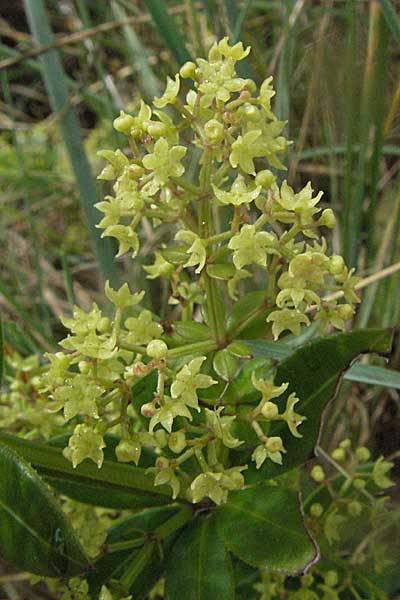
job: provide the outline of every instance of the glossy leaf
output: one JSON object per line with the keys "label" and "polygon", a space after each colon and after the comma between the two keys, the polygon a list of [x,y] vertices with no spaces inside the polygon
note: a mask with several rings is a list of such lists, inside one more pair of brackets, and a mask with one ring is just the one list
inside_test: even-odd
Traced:
{"label": "glossy leaf", "polygon": [[[229,335],[241,339],[250,339],[259,338],[270,332],[271,326],[266,322],[266,318],[270,309],[263,308],[263,303],[265,299],[265,292],[249,292],[237,301],[227,319],[227,326]],[[246,325],[246,321],[251,317],[251,324]]]}
{"label": "glossy leaf", "polygon": [[213,516],[200,517],[186,528],[175,543],[167,564],[166,577],[165,600],[234,600],[234,585],[232,568],[229,555],[216,530],[215,521]]}
{"label": "glossy leaf", "polygon": [[317,547],[305,528],[300,510],[297,493],[293,491],[274,487],[263,484],[231,493],[227,503],[218,507],[216,519],[219,533],[228,549],[241,560],[251,565],[277,572],[292,575],[306,572],[317,559],[319,554]]}
{"label": "glossy leaf", "polygon": [[62,577],[74,575],[85,571],[89,566],[88,561],[69,523],[45,484],[34,470],[24,460],[5,445],[0,444],[0,553],[3,559],[15,568],[48,577]]}
{"label": "glossy leaf", "polygon": [[[0,441],[15,451],[34,466],[45,479],[49,479],[56,488],[68,490],[73,494],[80,484],[93,499],[97,498],[96,504],[100,505],[123,508],[138,507],[138,498],[141,497],[150,505],[157,503],[169,503],[171,498],[170,490],[167,485],[154,488],[154,478],[142,468],[107,460],[104,461],[102,468],[98,469],[94,463],[86,461],[74,469],[69,461],[65,459],[62,453],[58,448],[36,443],[0,432]],[[122,498],[120,503],[118,497]]]}
{"label": "glossy leaf", "polygon": [[98,592],[102,585],[111,580],[120,580],[127,573],[132,576],[132,566],[136,568],[141,567],[140,573],[129,586],[129,590],[137,600],[146,596],[163,572],[163,564],[161,548],[158,548],[156,544],[151,544],[149,548],[147,542],[153,537],[148,534],[152,533],[155,540],[157,536],[154,532],[177,515],[182,508],[176,505],[157,508],[152,508],[141,511],[117,524],[109,530],[106,542],[107,553],[96,561],[94,570],[88,578],[92,594]]}
{"label": "glossy leaf", "polygon": [[235,376],[238,370],[238,362],[237,358],[226,349],[224,349],[215,353],[213,362],[213,366],[215,371],[223,380],[227,381],[231,381]]}
{"label": "glossy leaf", "polygon": [[220,264],[209,264],[207,267],[207,273],[211,278],[221,280],[227,280],[234,276],[236,272],[234,265],[230,263],[222,263]]}
{"label": "glossy leaf", "polygon": [[[307,418],[298,428],[303,437],[299,439],[292,436],[284,423],[277,423],[271,429],[272,435],[281,435],[286,451],[282,466],[266,461],[259,471],[259,477],[264,478],[278,475],[295,466],[304,463],[311,455],[318,438],[323,412],[330,400],[335,396],[338,385],[345,371],[360,354],[371,352],[386,354],[390,351],[392,340],[391,330],[381,329],[366,329],[345,333],[340,333],[312,341],[296,351],[279,363],[275,379],[277,385],[288,382],[289,386],[284,395],[280,397],[279,403],[284,406],[285,398],[294,391],[300,400],[296,406],[296,412]],[[254,479],[254,466],[248,469],[248,480]]]}
{"label": "glossy leaf", "polygon": [[174,328],[176,333],[182,338],[187,341],[191,341],[192,342],[208,340],[212,337],[210,330],[205,324],[199,322],[191,321],[180,321],[176,322]]}
{"label": "glossy leaf", "polygon": [[[344,375],[345,380],[375,385],[381,385],[387,387],[393,387],[400,390],[400,372],[391,369],[373,365],[355,364],[348,369]],[[263,356],[278,360],[281,360],[289,356],[293,351],[289,344],[282,342],[275,342],[260,340],[251,340],[246,343],[252,351],[254,356]]]}

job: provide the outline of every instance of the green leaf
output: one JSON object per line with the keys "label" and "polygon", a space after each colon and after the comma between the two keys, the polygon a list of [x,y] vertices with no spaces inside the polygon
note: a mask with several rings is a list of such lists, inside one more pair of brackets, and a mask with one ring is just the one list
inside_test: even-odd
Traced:
{"label": "green leaf", "polygon": [[204,324],[199,322],[191,321],[180,321],[175,323],[174,327],[175,331],[179,336],[185,340],[194,342],[199,341],[210,340],[212,336],[209,328]]}
{"label": "green leaf", "polygon": [[[94,206],[98,199],[95,183],[93,179],[90,166],[82,140],[79,121],[75,108],[71,103],[65,75],[59,55],[56,49],[41,55],[40,60],[43,65],[43,72],[52,110],[57,115],[61,133],[74,174],[88,230],[97,258],[99,269],[104,279],[109,279],[111,283],[118,284],[118,276],[113,259],[112,243],[108,240],[101,240],[99,230],[95,227],[99,220],[99,214]],[[24,0],[24,6],[33,38],[38,45],[51,44],[54,40],[45,6],[44,0]]]}
{"label": "green leaf", "polygon": [[172,53],[179,65],[191,59],[190,54],[187,49],[185,43],[173,18],[167,11],[165,3],[158,0],[144,0],[144,3],[148,10],[155,24],[167,47]]}
{"label": "green leaf", "polygon": [[220,280],[227,280],[234,276],[236,272],[236,269],[233,264],[229,263],[224,263],[220,264],[209,264],[206,269],[208,275],[212,278]]}
{"label": "green leaf", "polygon": [[234,600],[234,587],[233,574],[229,556],[216,530],[215,521],[213,516],[200,517],[186,528],[175,543],[166,567],[166,577],[165,600]]}
{"label": "green leaf", "polygon": [[149,544],[145,543],[152,538],[157,539],[157,530],[179,514],[181,507],[176,505],[157,508],[146,509],[120,522],[109,530],[106,543],[109,552],[95,561],[95,570],[89,575],[88,579],[92,593],[98,593],[102,585],[111,579],[120,580],[136,560],[141,566],[140,574],[130,586],[129,591],[138,600],[146,596],[163,572],[163,560],[159,550],[155,544],[151,544],[151,547],[144,550]]}
{"label": "green leaf", "polygon": [[236,302],[230,314],[228,315],[227,322],[228,335],[232,337],[237,337],[241,339],[249,339],[260,338],[270,332],[271,328],[270,324],[265,323],[270,309],[264,308],[263,303],[265,299],[265,292],[259,292],[252,292],[248,293]]}
{"label": "green leaf", "polygon": [[18,569],[49,577],[60,577],[71,576],[85,571],[89,566],[88,561],[70,525],[47,487],[33,469],[7,446],[0,444],[0,553],[3,559]]}
{"label": "green leaf", "polygon": [[213,363],[213,367],[218,376],[224,380],[229,381],[233,380],[238,370],[238,362],[237,358],[226,349],[216,352],[214,358]]}
{"label": "green leaf", "polygon": [[[344,375],[345,380],[400,389],[400,372],[387,368],[373,365],[355,364],[348,369]],[[289,356],[293,350],[288,344],[281,342],[273,342],[261,340],[248,340],[247,344],[255,357],[266,357],[278,360],[281,360]]]}
{"label": "green leaf", "polygon": [[251,565],[277,572],[283,574],[293,575],[305,573],[319,557],[318,549],[305,528],[299,506],[298,496],[296,492],[289,490],[277,488],[263,484],[231,493],[227,503],[218,507],[216,517],[218,530],[227,548],[241,560]]}
{"label": "green leaf", "polygon": [[2,384],[4,371],[4,339],[2,322],[1,315],[0,318],[0,385]]}
{"label": "green leaf", "polygon": [[[296,412],[307,418],[299,427],[302,438],[293,438],[285,424],[279,423],[271,427],[271,435],[281,435],[286,451],[282,466],[266,461],[259,471],[258,477],[264,478],[278,475],[293,467],[304,463],[311,455],[319,434],[323,412],[329,401],[335,397],[337,388],[344,372],[360,354],[371,352],[387,355],[391,348],[392,332],[386,329],[366,329],[345,333],[340,333],[312,341],[295,351],[288,357],[280,362],[275,379],[277,385],[288,382],[289,386],[279,402],[284,406],[286,397],[294,391],[300,400],[296,407]],[[246,472],[250,481],[254,475],[253,466]]]}
{"label": "green leaf", "polygon": [[[113,492],[115,498],[120,494],[129,502],[135,503],[138,494],[149,496],[149,504],[153,502],[150,498],[164,499],[165,503],[169,503],[171,499],[171,494],[168,486],[158,486],[154,489],[154,477],[142,468],[107,460],[104,461],[102,468],[98,469],[94,463],[86,461],[74,469],[69,461],[65,459],[61,451],[56,448],[36,443],[0,432],[0,441],[15,451],[34,466],[44,478],[51,480],[55,487],[61,487],[69,483],[86,486],[89,491],[90,487],[94,495],[97,489],[98,505],[103,500],[106,504],[108,496],[105,491]],[[125,492],[129,496],[124,496]]]}
{"label": "green leaf", "polygon": [[391,1],[389,0],[378,0],[384,17],[396,40],[400,45],[400,19]]}

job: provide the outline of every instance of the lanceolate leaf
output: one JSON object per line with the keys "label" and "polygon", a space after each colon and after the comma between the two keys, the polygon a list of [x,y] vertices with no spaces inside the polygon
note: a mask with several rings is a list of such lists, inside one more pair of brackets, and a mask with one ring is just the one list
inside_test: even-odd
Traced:
{"label": "lanceolate leaf", "polygon": [[[163,507],[146,509],[126,519],[110,529],[106,542],[107,553],[96,561],[94,571],[88,578],[91,590],[95,598],[103,583],[113,579],[120,579],[132,576],[132,568],[135,572],[134,581],[128,585],[129,590],[136,600],[145,597],[161,575],[163,570],[163,552],[158,542],[166,544],[167,549],[171,540],[162,538],[158,532],[167,526],[174,519],[181,518],[182,507],[175,505]],[[191,510],[188,506],[182,516],[186,519],[190,518]]]}
{"label": "lanceolate leaf", "polygon": [[[275,379],[277,384],[288,382],[289,386],[284,396],[279,399],[280,405],[284,406],[285,398],[293,391],[300,400],[294,410],[307,418],[299,427],[302,438],[293,437],[284,423],[277,423],[272,429],[272,435],[281,435],[286,451],[282,466],[266,461],[258,473],[261,478],[276,476],[293,467],[301,464],[309,458],[318,439],[323,411],[330,400],[334,397],[338,385],[344,372],[360,354],[371,352],[385,354],[391,350],[392,336],[391,330],[381,329],[366,329],[345,333],[341,333],[312,341],[294,352],[287,358],[280,362]],[[254,467],[248,470],[250,480],[254,474]]]}
{"label": "lanceolate leaf", "polygon": [[15,568],[48,577],[62,577],[74,575],[84,571],[89,567],[88,562],[71,527],[46,486],[32,468],[22,459],[5,445],[0,444],[0,555]]}
{"label": "lanceolate leaf", "polygon": [[228,502],[218,508],[216,518],[218,531],[228,549],[243,561],[251,565],[284,574],[293,575],[306,572],[311,565],[319,558],[318,548],[305,529],[301,515],[297,493],[293,491],[274,487],[264,483],[258,486],[251,487],[230,494]]}
{"label": "lanceolate leaf", "polygon": [[4,367],[4,346],[3,329],[1,315],[0,317],[0,385],[1,385],[3,377]]}
{"label": "lanceolate leaf", "polygon": [[234,600],[234,588],[233,573],[229,555],[217,532],[214,516],[199,517],[199,518],[185,529],[175,544],[168,560],[166,571],[166,579],[165,600]]}
{"label": "lanceolate leaf", "polygon": [[[97,499],[96,504],[107,506],[124,508],[135,507],[140,506],[137,499],[143,495],[144,501],[142,506],[154,505],[153,497],[160,502],[169,503],[171,498],[169,486],[159,486],[155,489],[152,474],[147,474],[145,469],[111,461],[105,460],[100,470],[95,464],[88,461],[80,464],[75,470],[70,462],[63,457],[61,450],[42,444],[38,444],[0,432],[0,442],[10,447],[34,466],[44,478],[51,480],[52,483],[57,489],[60,481],[60,492],[69,488],[72,497],[77,498],[71,491],[81,485]],[[122,498],[121,503],[118,503],[118,497]],[[87,503],[92,501],[86,498]]]}

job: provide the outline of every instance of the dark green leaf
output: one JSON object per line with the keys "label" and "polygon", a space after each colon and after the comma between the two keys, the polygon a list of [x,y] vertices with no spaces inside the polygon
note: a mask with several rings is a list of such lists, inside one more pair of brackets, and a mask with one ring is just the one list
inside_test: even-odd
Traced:
{"label": "dark green leaf", "polygon": [[[294,352],[279,364],[275,379],[276,384],[289,383],[288,389],[278,402],[282,405],[289,394],[295,392],[300,401],[295,408],[296,412],[306,417],[299,430],[303,437],[299,439],[292,436],[285,424],[281,423],[274,425],[271,429],[272,435],[281,435],[286,451],[282,466],[266,461],[259,471],[259,477],[263,478],[278,475],[295,466],[304,463],[311,455],[318,438],[323,411],[330,400],[335,396],[338,385],[344,372],[360,354],[371,352],[386,354],[391,350],[392,332],[386,329],[365,329],[346,333],[340,333],[312,341]],[[254,468],[250,467],[248,475],[250,481],[254,473]]]}
{"label": "dark green leaf", "polygon": [[61,577],[74,575],[85,571],[89,566],[87,559],[67,520],[46,486],[32,468],[6,445],[0,445],[0,555],[15,568],[48,577]]}
{"label": "dark green leaf", "polygon": [[211,264],[207,266],[207,274],[212,278],[222,280],[227,280],[235,275],[236,270],[233,264],[229,263],[224,263],[222,264]]}
{"label": "dark green leaf", "polygon": [[187,49],[184,41],[180,33],[174,18],[167,12],[166,3],[162,2],[159,0],[144,0],[144,3],[148,10],[155,24],[167,47],[174,56],[179,65],[191,59],[191,57]]}
{"label": "dark green leaf", "polygon": [[174,328],[177,334],[182,338],[187,341],[193,342],[207,340],[211,339],[211,333],[209,328],[204,324],[199,322],[191,321],[180,321],[175,323]]}
{"label": "dark green leaf", "polygon": [[[109,531],[106,542],[107,553],[96,561],[94,570],[88,578],[92,593],[98,592],[102,585],[112,579],[119,580],[138,556],[141,551],[146,541],[151,538],[147,535],[155,531],[179,512],[180,507],[175,505],[144,510],[128,518],[114,526]],[[153,545],[148,551],[149,555],[138,578],[131,586],[130,591],[137,600],[146,596],[161,575],[163,570],[162,557],[157,547]],[[128,546],[131,541],[132,547],[115,551],[116,546],[126,543]],[[136,541],[138,546],[134,547]]]}
{"label": "dark green leaf", "polygon": [[186,528],[175,543],[167,564],[166,573],[166,581],[165,600],[234,600],[234,586],[232,569],[229,556],[216,530],[214,516],[200,517]]}
{"label": "dark green leaf", "polygon": [[399,45],[400,43],[400,18],[390,0],[378,0],[384,17],[396,40]]}
{"label": "dark green leaf", "polygon": [[3,379],[4,367],[4,344],[3,329],[1,315],[0,317],[0,386],[1,384]]}
{"label": "dark green leaf", "polygon": [[234,306],[227,319],[227,329],[230,336],[242,339],[249,339],[260,338],[270,332],[271,328],[270,324],[266,323],[266,319],[270,309],[265,308],[263,304],[265,300],[265,292],[251,292],[242,297]]}
{"label": "dark green leaf", "polygon": [[219,532],[227,548],[241,560],[251,565],[277,572],[292,575],[303,573],[318,559],[318,550],[316,545],[309,535],[304,526],[296,492],[278,488],[264,484],[231,493],[227,503],[218,507],[216,520]]}
{"label": "dark green leaf", "polygon": [[[393,387],[400,390],[400,372],[391,369],[373,365],[355,364],[349,368],[344,375],[344,379],[351,381],[376,385],[381,385],[387,387]],[[261,340],[250,340],[247,344],[255,356],[263,356],[280,360],[289,356],[293,350],[289,345],[283,342],[273,342]]]}
{"label": "dark green leaf", "polygon": [[[132,501],[134,506],[137,506],[137,496],[150,496],[149,503],[154,504],[150,498],[154,498],[157,503],[170,503],[171,493],[168,486],[158,486],[154,489],[154,480],[152,475],[147,473],[145,469],[112,461],[105,460],[100,470],[93,462],[85,461],[74,469],[69,461],[64,458],[61,450],[44,444],[35,443],[0,432],[0,441],[10,447],[34,466],[44,478],[51,479],[52,483],[57,487],[60,481],[60,488],[68,483],[86,486],[88,490],[92,489],[93,494],[97,493],[98,500],[97,504],[101,504],[102,497],[106,507],[109,497],[105,490],[113,493],[115,500],[120,493],[128,502]],[[74,489],[71,484],[70,489]],[[129,496],[124,496],[125,492]]]}
{"label": "dark green leaf", "polygon": [[227,381],[231,381],[235,376],[238,370],[238,361],[236,357],[230,353],[227,349],[223,349],[223,350],[216,352],[214,358],[213,363],[213,367],[218,376]]}

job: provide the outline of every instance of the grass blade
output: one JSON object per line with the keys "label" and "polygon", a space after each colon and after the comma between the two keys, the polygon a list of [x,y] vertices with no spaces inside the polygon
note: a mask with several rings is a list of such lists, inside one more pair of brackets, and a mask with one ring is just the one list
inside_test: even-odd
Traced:
{"label": "grass blade", "polygon": [[378,0],[380,6],[384,17],[397,42],[400,44],[400,19],[395,10],[390,0]]}
{"label": "grass blade", "polygon": [[[98,199],[96,187],[80,134],[80,127],[77,115],[73,107],[69,105],[69,95],[62,65],[57,51],[53,50],[42,55],[40,59],[43,65],[45,81],[53,111],[60,114],[59,121],[61,131],[75,177],[87,226],[97,259],[99,270],[102,276],[117,284],[118,277],[114,262],[111,241],[107,240],[101,240],[99,231],[95,227],[100,218],[94,206]],[[24,0],[25,9],[32,34],[37,44],[41,45],[51,43],[53,38],[43,0]]]}
{"label": "grass blade", "polygon": [[[140,78],[140,87],[149,102],[154,96],[158,96],[160,92],[159,82],[148,63],[146,54],[146,50],[142,44],[133,27],[126,24],[123,28],[123,32],[126,44],[126,52],[130,57],[131,62],[137,67]],[[111,5],[114,14],[117,19],[121,19],[127,16],[124,8],[114,1]]]}
{"label": "grass blade", "polygon": [[178,31],[178,29],[174,20],[168,13],[164,2],[160,2],[159,0],[144,0],[144,4],[147,8],[152,17],[154,23],[167,46],[176,60],[180,65],[191,59],[190,54],[186,47],[184,40]]}

